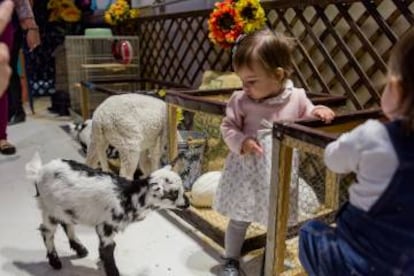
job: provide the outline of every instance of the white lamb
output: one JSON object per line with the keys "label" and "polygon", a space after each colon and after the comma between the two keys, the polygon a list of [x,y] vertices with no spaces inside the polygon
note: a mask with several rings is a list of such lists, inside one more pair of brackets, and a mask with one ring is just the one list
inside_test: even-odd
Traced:
{"label": "white lamb", "polygon": [[123,94],[109,97],[103,103],[98,106],[93,115],[92,122],[91,142],[87,152],[86,164],[94,168],[100,164],[103,171],[109,171],[106,154],[106,150],[110,144],[119,151],[120,165],[119,175],[131,180],[138,165],[145,176],[148,176],[150,172],[159,168],[162,154],[164,153],[167,145],[167,107],[166,103],[159,99],[152,96],[137,94]]}

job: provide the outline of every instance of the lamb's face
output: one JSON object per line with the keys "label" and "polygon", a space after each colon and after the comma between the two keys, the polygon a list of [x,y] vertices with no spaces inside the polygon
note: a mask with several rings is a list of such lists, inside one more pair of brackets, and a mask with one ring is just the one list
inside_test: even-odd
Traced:
{"label": "lamb's face", "polygon": [[172,171],[170,166],[167,166],[152,173],[149,178],[150,191],[151,197],[150,195],[151,204],[162,209],[166,208],[171,209],[185,209],[189,207],[189,201],[188,197],[184,194],[184,190],[182,180],[180,176],[176,173]]}

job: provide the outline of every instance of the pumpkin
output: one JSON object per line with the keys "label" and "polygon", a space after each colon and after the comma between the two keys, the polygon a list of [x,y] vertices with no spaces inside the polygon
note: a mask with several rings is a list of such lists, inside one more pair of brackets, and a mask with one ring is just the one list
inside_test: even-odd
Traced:
{"label": "pumpkin", "polygon": [[191,194],[191,204],[196,207],[212,207],[213,199],[215,195],[218,184],[222,174],[221,171],[213,171],[205,173],[198,178],[194,183],[192,187]]}

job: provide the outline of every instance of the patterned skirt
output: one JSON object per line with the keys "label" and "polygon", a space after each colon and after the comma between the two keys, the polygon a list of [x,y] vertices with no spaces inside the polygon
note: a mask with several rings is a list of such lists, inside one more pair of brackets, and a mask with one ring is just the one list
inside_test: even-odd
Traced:
{"label": "patterned skirt", "polygon": [[[218,212],[234,220],[250,222],[257,222],[267,227],[269,205],[272,153],[272,137],[270,129],[264,129],[258,131],[257,139],[262,147],[264,154],[260,156],[253,154],[248,154],[242,155],[231,152],[228,156],[226,160],[223,173],[214,199],[213,208]],[[298,179],[297,169],[298,167],[298,155],[294,152],[293,159],[291,180],[289,225],[297,221]]]}

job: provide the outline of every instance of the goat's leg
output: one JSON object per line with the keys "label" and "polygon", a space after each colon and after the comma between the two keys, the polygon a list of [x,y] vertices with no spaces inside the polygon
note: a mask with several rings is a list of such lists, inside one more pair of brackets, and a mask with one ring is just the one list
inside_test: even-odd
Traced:
{"label": "goat's leg", "polygon": [[88,251],[83,245],[76,235],[75,236],[74,226],[70,224],[61,223],[61,225],[65,232],[69,240],[70,247],[76,252],[77,256],[81,258],[86,256],[88,255]]}
{"label": "goat's leg", "polygon": [[62,268],[62,264],[58,255],[55,248],[54,241],[54,235],[56,231],[57,225],[58,224],[57,220],[45,214],[43,214],[43,222],[40,226],[39,229],[41,233],[45,246],[47,250],[47,257],[50,265],[55,269],[60,269]]}
{"label": "goat's leg", "polygon": [[120,151],[119,149],[120,163],[120,168],[119,175],[126,178],[130,180],[132,180],[135,172],[138,166],[138,164],[140,160],[140,152],[135,150],[125,149],[121,149]]}
{"label": "goat's leg", "polygon": [[120,275],[115,262],[114,255],[115,244],[114,237],[117,231],[117,229],[112,226],[104,223],[96,226],[96,231],[98,235],[99,239],[99,256],[103,263],[105,272],[107,276],[118,276]]}

